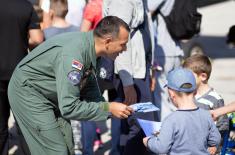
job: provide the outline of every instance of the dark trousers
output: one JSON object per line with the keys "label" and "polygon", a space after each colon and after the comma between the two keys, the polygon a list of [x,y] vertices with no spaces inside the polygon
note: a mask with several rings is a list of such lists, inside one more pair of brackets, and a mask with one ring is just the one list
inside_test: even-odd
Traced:
{"label": "dark trousers", "polygon": [[0,154],[3,154],[4,146],[6,145],[8,137],[8,121],[10,114],[10,108],[7,94],[7,90],[9,81],[0,81]]}
{"label": "dark trousers", "polygon": [[[4,153],[8,153],[7,152],[9,148],[8,147],[7,140],[8,142],[8,120],[10,116],[10,107],[9,103],[7,90],[8,88],[9,81],[1,81],[0,79],[0,154],[3,155],[3,150],[4,152],[4,147],[7,147],[7,151],[6,149]],[[22,147],[22,151],[24,152],[24,155],[30,155],[28,147],[22,134],[17,124],[17,123],[15,124],[18,132],[19,137],[20,147]]]}
{"label": "dark trousers", "polygon": [[[154,120],[154,118],[153,113],[149,112],[151,113],[144,113],[134,114],[127,119],[121,120],[121,129],[120,127],[121,133],[120,142],[122,149],[120,150],[122,150],[121,154],[124,155],[132,155],[130,154],[137,155],[147,155],[151,154],[146,148],[143,143],[142,140],[145,136],[143,131],[140,127],[136,119],[137,118],[139,118],[149,120]],[[149,79],[150,75],[149,76],[148,72],[145,79],[134,79],[134,84],[137,94],[137,102],[150,102],[152,101],[150,87],[150,83]],[[118,96],[117,100],[122,100],[123,102],[124,98],[123,87],[120,81],[116,80],[115,81],[116,85],[115,86]]]}
{"label": "dark trousers", "polygon": [[83,155],[94,155],[93,149],[94,141],[96,137],[96,123],[93,121],[81,121],[81,129],[82,137],[82,141],[83,151],[82,149]]}

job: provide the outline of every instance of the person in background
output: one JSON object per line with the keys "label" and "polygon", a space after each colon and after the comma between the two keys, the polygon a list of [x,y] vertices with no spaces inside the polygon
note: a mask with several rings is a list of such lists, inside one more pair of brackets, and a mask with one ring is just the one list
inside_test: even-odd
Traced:
{"label": "person in background", "polygon": [[1,75],[0,78],[0,154],[2,155],[3,153],[4,146],[7,146],[8,132],[8,121],[10,113],[10,109],[7,90],[8,84],[14,69],[18,63],[23,57],[27,55],[29,48],[32,49],[43,41],[43,34],[40,28],[39,21],[35,11],[31,3],[26,0],[12,0],[10,1],[6,0],[2,0],[0,7],[0,19],[1,23],[0,28],[0,43],[1,47],[0,60],[0,71]]}
{"label": "person in background", "polygon": [[79,31],[79,27],[73,25],[68,23],[65,19],[65,17],[68,11],[68,5],[67,0],[51,0],[50,3],[50,7],[49,14],[51,18],[51,26],[48,27],[43,30],[46,41],[49,38],[58,34],[64,33],[66,32]]}
{"label": "person in background", "polygon": [[[86,1],[84,0],[68,0],[68,12],[65,18],[68,23],[78,27],[80,27],[82,20],[83,14],[83,10],[86,4]],[[52,23],[51,22],[51,17],[49,13],[50,7],[50,0],[41,0],[40,4],[43,11],[43,22],[44,28],[45,28],[49,27]]]}
{"label": "person in background", "polygon": [[[154,40],[152,31],[151,26],[151,22],[150,15],[147,9],[145,0],[103,0],[103,4],[104,16],[114,15],[124,20],[130,26],[131,30],[130,39],[128,43],[127,50],[118,56],[114,63],[115,74],[114,77],[114,85],[117,92],[118,97],[116,99],[129,105],[140,102],[151,102],[152,100],[150,85],[154,85],[151,80],[150,70],[152,62],[154,47]],[[112,148],[110,154],[139,155],[144,155],[149,153],[141,141],[144,136],[142,129],[138,125],[136,118],[140,118],[150,120],[154,119],[152,111],[148,113],[139,113],[132,116],[125,120],[112,120]]]}
{"label": "person in background", "polygon": [[194,95],[196,91],[196,80],[193,74],[190,70],[182,68],[176,68],[168,73],[166,86],[168,90],[169,95],[173,103],[177,108],[177,110],[169,115],[163,120],[160,132],[159,134],[155,136],[145,137],[143,140],[144,145],[153,152],[157,154],[184,154],[203,155],[214,154],[216,150],[211,150],[211,147],[218,147],[221,138],[220,134],[213,121],[211,117],[209,112],[196,106],[194,98]]}
{"label": "person in background", "polygon": [[[210,58],[205,55],[200,54],[196,54],[187,58],[186,58],[183,64],[183,67],[190,69],[194,73],[196,80],[197,85],[197,89],[195,97],[195,101],[197,106],[203,109],[208,110],[216,109],[224,106],[224,101],[222,97],[208,84],[208,81],[210,77],[212,69],[212,67],[211,63],[209,59]],[[217,120],[216,125],[222,137],[228,132],[229,128],[229,121],[227,115],[223,115]],[[222,140],[221,142],[221,147],[222,145]],[[220,151],[220,150],[221,149],[217,150]]]}
{"label": "person in background", "polygon": [[181,66],[181,62],[184,55],[184,53],[180,45],[179,41],[173,39],[170,34],[168,30],[165,22],[164,19],[161,14],[165,16],[169,15],[169,14],[173,8],[173,6],[175,2],[175,0],[147,0],[149,9],[153,14],[155,34],[155,39],[156,43],[155,44],[154,63],[153,67],[156,71],[155,77],[156,79],[156,88],[152,94],[153,94],[153,99],[156,106],[160,108],[159,114],[155,116],[155,119],[159,121],[164,120],[164,118],[172,112],[176,110],[176,107],[172,104],[168,94],[167,90],[164,86],[166,82],[166,78],[168,74],[168,72],[180,66]]}
{"label": "person in background", "polygon": [[80,30],[84,32],[86,32],[90,30],[93,30],[101,19],[102,19],[102,6],[103,0],[90,0],[85,7],[83,13],[83,18],[81,24]]}

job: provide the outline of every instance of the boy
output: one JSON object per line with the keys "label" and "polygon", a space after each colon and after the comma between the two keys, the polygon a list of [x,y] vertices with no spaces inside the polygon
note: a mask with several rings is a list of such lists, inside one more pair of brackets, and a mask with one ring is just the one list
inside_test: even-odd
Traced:
{"label": "boy", "polygon": [[209,154],[207,147],[218,146],[220,139],[220,135],[208,111],[206,111],[197,107],[194,102],[194,96],[196,88],[196,82],[195,78],[193,74],[190,70],[181,68],[177,68],[168,73],[167,82],[168,92],[173,104],[179,109],[166,117],[162,124],[161,130],[158,136],[147,137],[143,139],[145,146],[155,153],[160,154],[192,154],[199,155]]}
{"label": "boy", "polygon": [[[207,110],[211,110],[219,108],[224,106],[224,101],[222,97],[212,88],[209,86],[208,81],[209,80],[212,68],[211,62],[207,56],[199,54],[196,54],[186,59],[184,63],[183,62],[183,67],[190,69],[193,72],[196,79],[197,88],[197,92],[195,96],[195,101],[197,106],[203,109]],[[219,117],[216,123],[216,125],[222,137],[224,136],[225,132],[227,132],[229,128],[229,121],[227,115],[222,115],[224,116]]]}
{"label": "boy", "polygon": [[68,11],[68,7],[67,0],[51,0],[50,3],[50,8],[49,13],[51,20],[51,26],[45,29],[44,30],[44,35],[46,40],[49,38],[58,34],[64,33],[66,32],[79,31],[79,27],[72,25],[67,22],[66,23],[65,17]]}

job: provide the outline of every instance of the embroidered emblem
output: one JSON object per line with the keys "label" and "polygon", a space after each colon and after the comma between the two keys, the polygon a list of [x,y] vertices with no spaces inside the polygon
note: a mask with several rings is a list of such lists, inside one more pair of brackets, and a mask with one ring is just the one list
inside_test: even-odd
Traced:
{"label": "embroidered emblem", "polygon": [[103,79],[105,79],[107,76],[107,72],[105,68],[103,67],[99,69],[101,70],[100,71],[99,76]]}
{"label": "embroidered emblem", "polygon": [[80,84],[79,83],[81,79],[81,75],[78,71],[74,70],[70,72],[69,71],[67,78],[68,76],[68,80],[74,85]]}
{"label": "embroidered emblem", "polygon": [[80,70],[83,68],[83,64],[76,60],[73,60],[72,63],[72,67],[77,69]]}

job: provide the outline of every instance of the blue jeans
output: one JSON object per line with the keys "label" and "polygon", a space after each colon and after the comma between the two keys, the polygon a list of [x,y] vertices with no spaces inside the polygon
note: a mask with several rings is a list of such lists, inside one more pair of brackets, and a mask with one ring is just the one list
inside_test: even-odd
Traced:
{"label": "blue jeans", "polygon": [[82,150],[83,154],[84,155],[94,155],[93,148],[94,141],[96,136],[96,126],[95,122],[91,121],[81,121],[81,126],[82,138],[83,152]]}
{"label": "blue jeans", "polygon": [[120,155],[120,137],[121,131],[120,133],[121,129],[120,131],[121,126],[121,122],[120,119],[115,118],[111,118],[111,135],[112,137],[111,142],[112,146],[111,148],[110,155]]}
{"label": "blue jeans", "polygon": [[[121,120],[116,118],[111,118],[111,137],[112,135],[111,141],[111,145],[112,143],[111,149],[109,154],[112,155],[121,155],[120,139],[121,133]],[[122,102],[123,99],[119,98],[121,97],[117,97],[113,100],[116,102]]]}

